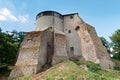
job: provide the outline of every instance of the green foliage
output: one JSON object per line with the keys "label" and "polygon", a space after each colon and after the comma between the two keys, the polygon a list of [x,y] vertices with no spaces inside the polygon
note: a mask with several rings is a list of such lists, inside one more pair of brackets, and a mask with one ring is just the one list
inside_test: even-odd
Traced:
{"label": "green foliage", "polygon": [[16,31],[10,32],[8,31],[4,32],[0,31],[0,66],[4,65],[5,64],[13,63],[15,60],[16,56],[19,46],[23,39],[25,34],[24,32],[16,32],[18,31],[14,32]]}
{"label": "green foliage", "polygon": [[76,59],[72,60],[71,61],[78,65],[82,65],[81,64],[80,60]]}
{"label": "green foliage", "polygon": [[96,63],[89,62],[87,65],[89,71],[94,72],[98,72],[96,71],[101,70],[101,68],[99,64],[94,64]]}
{"label": "green foliage", "polygon": [[114,70],[120,70],[120,67],[118,66],[114,66]]}
{"label": "green foliage", "polygon": [[101,41],[104,47],[105,45],[106,48],[108,53],[111,54],[112,54],[111,49],[110,51],[111,45],[104,37],[100,37]]}
{"label": "green foliage", "polygon": [[71,61],[80,66],[81,65],[86,65],[89,71],[94,72],[98,72],[96,71],[101,70],[101,68],[99,64],[96,64],[92,62],[88,61],[81,61],[76,59]]}
{"label": "green foliage", "polygon": [[114,55],[113,58],[119,60],[120,60],[120,29],[116,30],[118,31],[115,31],[114,35],[113,33],[112,36],[110,38],[112,42],[111,44],[112,44],[113,51]]}
{"label": "green foliage", "polygon": [[8,80],[31,80],[31,76],[33,75],[27,75],[22,77],[11,79]]}

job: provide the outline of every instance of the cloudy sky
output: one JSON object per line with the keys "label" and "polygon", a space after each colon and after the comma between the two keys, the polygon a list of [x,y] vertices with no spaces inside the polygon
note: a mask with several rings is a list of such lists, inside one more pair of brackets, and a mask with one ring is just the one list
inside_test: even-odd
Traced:
{"label": "cloudy sky", "polygon": [[52,10],[62,13],[60,14],[78,13],[84,21],[91,25],[95,27],[97,32],[99,36],[103,36],[104,37],[108,40],[109,40],[109,36],[111,36],[112,32],[113,34],[115,30],[120,29],[120,0],[0,0],[0,27],[1,27],[3,31],[10,31],[14,30],[21,31],[27,31],[25,32],[31,31],[34,29],[35,25],[34,26],[35,20],[35,18],[38,13],[42,11],[48,10]]}

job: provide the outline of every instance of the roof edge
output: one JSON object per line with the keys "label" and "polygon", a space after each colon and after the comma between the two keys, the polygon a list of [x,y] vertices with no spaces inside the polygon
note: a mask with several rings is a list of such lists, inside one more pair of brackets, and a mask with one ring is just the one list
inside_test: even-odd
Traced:
{"label": "roof edge", "polygon": [[72,13],[70,14],[64,14],[63,16],[75,15],[76,14],[78,15],[79,13]]}

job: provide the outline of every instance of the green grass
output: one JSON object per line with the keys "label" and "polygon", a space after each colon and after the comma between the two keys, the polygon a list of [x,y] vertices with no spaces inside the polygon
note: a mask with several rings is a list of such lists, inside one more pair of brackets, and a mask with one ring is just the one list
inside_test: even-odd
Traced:
{"label": "green grass", "polygon": [[31,80],[32,76],[33,75],[27,75],[22,77],[11,79],[8,80]]}
{"label": "green grass", "polygon": [[[67,60],[67,61],[62,62],[53,66],[54,67],[49,68],[49,70],[45,71],[42,75],[38,74],[37,75],[37,80],[120,80],[120,71],[108,69],[105,70],[101,69],[102,68],[98,65],[100,64],[95,64],[91,62],[83,61],[74,60],[72,61]],[[36,75],[33,76],[29,75],[28,76],[18,77],[20,78],[12,79],[13,80],[30,80],[36,78]],[[82,65],[86,65],[88,69],[89,70],[84,70],[84,69],[80,67]]]}
{"label": "green grass", "polygon": [[[48,73],[39,79],[40,80],[119,80],[120,78],[120,71],[110,70],[102,70],[98,64],[96,64],[89,62],[82,62],[82,63],[78,61],[77,63],[73,61],[67,61],[60,63],[60,64],[53,67],[52,68]],[[80,67],[81,64],[86,64],[88,67],[88,71],[85,70]]]}
{"label": "green grass", "polygon": [[81,68],[71,61],[66,61],[61,63],[57,65],[56,65],[53,67],[51,69],[46,75],[42,76],[39,80],[78,80],[76,79],[83,80],[87,80],[88,79],[89,80],[95,78],[99,78],[99,75],[92,73],[88,71],[86,71]]}

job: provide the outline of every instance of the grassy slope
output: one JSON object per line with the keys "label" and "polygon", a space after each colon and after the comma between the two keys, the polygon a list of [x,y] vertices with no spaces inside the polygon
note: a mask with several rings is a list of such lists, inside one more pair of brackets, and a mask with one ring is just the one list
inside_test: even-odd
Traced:
{"label": "grassy slope", "polygon": [[45,71],[42,73],[36,74],[38,75],[30,76],[26,76],[19,78],[13,80],[120,80],[120,71],[112,70],[99,70],[99,69],[95,71],[89,71],[85,70],[80,67],[80,64],[76,65],[76,62],[70,61],[66,61],[62,62],[52,67],[46,71]]}

